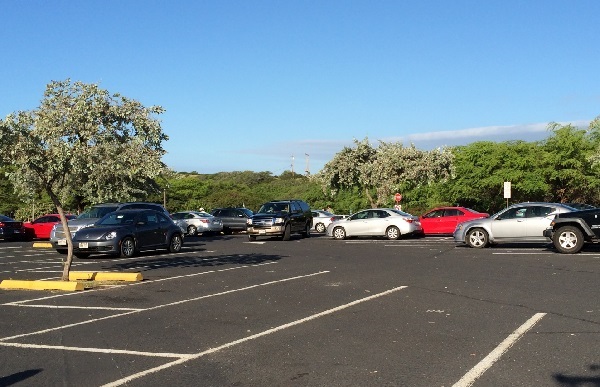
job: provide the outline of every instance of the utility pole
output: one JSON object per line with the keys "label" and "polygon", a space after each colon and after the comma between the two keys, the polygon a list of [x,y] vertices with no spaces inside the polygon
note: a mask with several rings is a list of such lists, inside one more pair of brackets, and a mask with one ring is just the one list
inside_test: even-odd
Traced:
{"label": "utility pole", "polygon": [[309,154],[305,153],[306,159],[306,166],[305,171],[306,175],[310,175],[309,162]]}
{"label": "utility pole", "polygon": [[291,160],[291,172],[293,175],[294,171],[294,155],[292,155],[291,158],[292,162]]}

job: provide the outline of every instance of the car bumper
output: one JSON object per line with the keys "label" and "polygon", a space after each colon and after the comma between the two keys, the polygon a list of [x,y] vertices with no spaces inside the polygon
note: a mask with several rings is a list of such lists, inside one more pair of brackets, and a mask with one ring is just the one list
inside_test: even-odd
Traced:
{"label": "car bumper", "polygon": [[453,234],[453,238],[455,243],[460,244],[464,244],[465,242],[465,233],[461,230],[455,230],[455,231]]}
{"label": "car bumper", "polygon": [[248,235],[263,236],[270,236],[283,235],[285,229],[285,225],[276,225],[269,227],[260,227],[248,226],[246,231]]}
{"label": "car bumper", "polygon": [[107,254],[115,254],[120,251],[119,240],[111,240],[109,241],[87,241],[83,242],[77,241],[73,241],[73,249],[74,253],[84,253]]}
{"label": "car bumper", "polygon": [[552,228],[548,228],[543,231],[543,236],[548,238],[552,239],[554,234],[554,230]]}

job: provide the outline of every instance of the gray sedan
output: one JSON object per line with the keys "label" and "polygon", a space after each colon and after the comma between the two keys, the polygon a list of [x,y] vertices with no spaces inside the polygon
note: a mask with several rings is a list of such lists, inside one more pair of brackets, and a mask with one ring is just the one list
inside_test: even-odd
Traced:
{"label": "gray sedan", "polygon": [[483,248],[491,244],[502,242],[547,242],[547,238],[543,236],[543,232],[550,224],[555,214],[567,212],[576,211],[573,207],[558,203],[529,202],[512,205],[488,218],[475,219],[458,224],[453,235],[455,243],[464,244],[476,248]]}
{"label": "gray sedan", "polygon": [[139,250],[166,249],[170,252],[175,253],[181,250],[183,242],[182,230],[168,217],[163,213],[152,210],[123,210],[109,213],[96,222],[93,226],[80,229],[73,236],[73,248],[75,256],[79,258],[84,258],[92,254],[109,254],[124,257],[131,257]]}

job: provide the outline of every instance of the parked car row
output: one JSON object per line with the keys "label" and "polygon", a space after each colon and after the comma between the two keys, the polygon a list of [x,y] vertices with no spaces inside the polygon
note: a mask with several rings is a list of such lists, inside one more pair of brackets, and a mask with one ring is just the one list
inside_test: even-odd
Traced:
{"label": "parked car row", "polygon": [[[462,207],[437,207],[418,217],[394,208],[379,208],[363,210],[348,216],[335,215],[323,210],[312,210],[305,201],[294,199],[267,201],[256,214],[245,208],[225,208],[213,209],[212,214],[202,211],[182,211],[170,214],[158,203],[107,203],[94,206],[76,218],[70,214],[68,223],[75,255],[82,258],[94,254],[108,254],[130,257],[136,252],[149,249],[164,248],[172,252],[180,251],[185,236],[238,231],[246,231],[251,242],[260,236],[279,237],[283,240],[290,240],[291,234],[298,233],[305,237],[310,237],[311,231],[324,232],[327,236],[340,240],[352,237],[385,237],[392,240],[405,236],[415,236],[444,234],[453,236],[456,243],[478,248],[508,241],[535,242],[546,242],[553,234],[547,231],[554,219],[565,213],[591,211],[577,209],[569,205],[558,203],[529,202],[512,205],[493,215]],[[31,222],[25,223],[0,215],[0,237],[5,239],[48,238],[58,252],[65,254],[67,250],[66,236],[57,214],[47,214]],[[574,239],[569,235],[569,240],[562,242],[561,249]]]}

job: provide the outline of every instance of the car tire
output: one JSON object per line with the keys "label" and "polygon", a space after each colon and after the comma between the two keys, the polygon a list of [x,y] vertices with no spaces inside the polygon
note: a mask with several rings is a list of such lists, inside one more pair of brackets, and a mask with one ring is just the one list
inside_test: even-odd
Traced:
{"label": "car tire", "polygon": [[584,237],[582,232],[579,228],[572,226],[564,226],[556,230],[553,237],[553,242],[555,247],[560,253],[567,254],[574,254],[579,252],[583,248],[584,242]]}
{"label": "car tire", "polygon": [[133,238],[131,237],[126,237],[121,241],[120,246],[120,257],[123,258],[130,258],[134,256],[135,252],[135,242]]}
{"label": "car tire", "polygon": [[75,254],[74,254],[76,258],[81,259],[85,259],[89,257],[91,255],[87,253],[77,253]]}
{"label": "car tire", "polygon": [[248,235],[249,242],[250,241],[256,241],[256,236],[254,235]]}
{"label": "car tire", "polygon": [[466,238],[467,245],[473,248],[485,248],[489,243],[489,238],[488,234],[484,229],[480,228],[475,228],[468,231]]}
{"label": "car tire", "polygon": [[174,234],[171,238],[169,242],[168,252],[173,253],[177,253],[181,251],[183,242],[182,239],[181,235],[177,234]]}
{"label": "car tire", "polygon": [[231,228],[227,227],[226,227],[224,228],[223,229],[223,234],[228,235],[229,235],[233,234],[233,230]]}
{"label": "car tire", "polygon": [[196,236],[198,232],[197,231],[197,227],[193,225],[189,225],[187,228],[187,234],[191,236]]}
{"label": "car tire", "polygon": [[395,226],[391,226],[386,229],[386,237],[390,240],[398,240],[401,235],[400,230]]}
{"label": "car tire", "polygon": [[282,238],[283,241],[289,241],[291,238],[291,226],[288,224],[287,224],[284,229],[284,232]]}
{"label": "car tire", "polygon": [[344,228],[342,227],[335,227],[332,232],[333,239],[342,240],[346,238],[346,233]]}
{"label": "car tire", "polygon": [[325,232],[326,229],[324,224],[322,223],[317,223],[315,226],[315,230],[320,233],[321,233]]}

